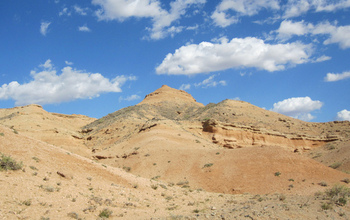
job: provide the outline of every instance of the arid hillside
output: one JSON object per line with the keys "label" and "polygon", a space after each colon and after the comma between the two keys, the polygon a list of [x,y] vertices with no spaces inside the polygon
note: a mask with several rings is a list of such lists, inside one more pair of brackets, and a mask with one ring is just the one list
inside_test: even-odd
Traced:
{"label": "arid hillside", "polygon": [[334,186],[346,186],[350,181],[350,122],[309,123],[260,108],[243,101],[225,100],[216,104],[212,103],[205,106],[184,91],[162,86],[137,105],[124,108],[97,120],[81,115],[65,115],[46,112],[41,106],[33,105],[0,110],[0,152],[24,163],[20,171],[2,171],[0,182],[3,186],[0,192],[5,198],[1,203],[0,217],[10,219],[14,217],[36,219],[41,216],[53,219],[74,218],[74,213],[82,219],[96,219],[105,208],[113,212],[112,217],[123,217],[128,219],[173,218],[183,218],[188,217],[216,219],[249,219],[312,219],[329,217],[346,219],[350,217],[350,206],[333,201],[323,193]]}

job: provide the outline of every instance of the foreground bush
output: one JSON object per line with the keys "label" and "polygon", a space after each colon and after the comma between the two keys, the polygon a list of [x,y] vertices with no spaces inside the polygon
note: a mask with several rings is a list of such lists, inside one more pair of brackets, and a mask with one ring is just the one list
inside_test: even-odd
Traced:
{"label": "foreground bush", "polygon": [[347,187],[343,185],[336,185],[332,187],[332,188],[325,191],[326,196],[334,203],[337,205],[341,205],[342,206],[346,205],[347,202],[350,195],[350,189]]}
{"label": "foreground bush", "polygon": [[13,170],[18,170],[22,169],[23,165],[21,161],[21,163],[17,163],[16,161],[9,156],[3,155],[5,154],[0,153],[1,154],[0,159],[0,171]]}

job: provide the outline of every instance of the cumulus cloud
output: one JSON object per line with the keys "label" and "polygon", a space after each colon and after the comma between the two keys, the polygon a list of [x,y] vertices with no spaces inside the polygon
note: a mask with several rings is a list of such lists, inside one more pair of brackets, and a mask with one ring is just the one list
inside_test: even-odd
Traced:
{"label": "cumulus cloud", "polygon": [[52,23],[50,22],[49,22],[43,21],[45,22],[41,22],[40,31],[40,32],[43,36],[47,36],[46,35],[48,31],[49,25]]}
{"label": "cumulus cloud", "polygon": [[343,49],[345,49],[350,48],[350,37],[349,39],[350,33],[350,25],[345,26],[341,26],[337,27],[327,22],[327,23],[317,26],[315,30],[313,31],[316,33],[323,34],[327,34],[331,36],[326,40],[324,42],[325,45],[335,43],[339,44],[339,46]]}
{"label": "cumulus cloud", "polygon": [[98,97],[100,94],[110,92],[122,92],[121,87],[127,80],[136,80],[136,78],[132,76],[123,76],[125,75],[118,76],[111,80],[102,76],[100,73],[90,73],[80,70],[76,70],[69,66],[63,68],[60,75],[58,75],[56,69],[51,62],[51,60],[47,60],[44,64],[39,65],[41,71],[37,72],[37,70],[33,70],[29,73],[33,79],[29,83],[19,84],[18,82],[14,81],[7,84],[3,84],[0,88],[0,100],[14,99],[16,105],[23,105],[35,103],[38,104],[46,104],[66,102],[78,99],[82,99]]}
{"label": "cumulus cloud", "polygon": [[194,86],[197,87],[207,88],[210,87],[216,87],[218,85],[225,86],[227,85],[226,81],[222,80],[220,81],[216,81],[213,79],[217,76],[215,75],[213,75],[211,76],[199,83],[195,83]]}
{"label": "cumulus cloud", "polygon": [[171,26],[172,22],[179,20],[182,16],[186,14],[186,10],[189,6],[199,4],[204,4],[207,0],[177,0],[170,2],[170,10],[168,11],[162,8],[160,0],[145,0],[141,1],[135,0],[92,0],[92,3],[101,7],[100,9],[95,12],[99,20],[117,20],[121,22],[128,18],[132,17],[141,18],[150,18],[153,23],[152,27],[146,29],[150,32],[150,39],[160,39],[173,34],[181,32],[183,28],[181,27]]}
{"label": "cumulus cloud", "polygon": [[293,35],[301,36],[309,34],[314,36],[315,35],[328,35],[329,37],[323,42],[325,45],[333,43],[337,43],[343,49],[350,48],[350,38],[348,37],[350,34],[350,25],[344,26],[337,26],[328,22],[329,21],[321,22],[316,25],[309,23],[303,22],[305,21],[294,22],[290,20],[285,20],[281,22],[279,29],[274,32],[278,32],[277,38],[282,40],[286,40],[290,39]]}
{"label": "cumulus cloud", "polygon": [[345,71],[347,72],[339,73],[327,73],[326,77],[323,79],[327,82],[332,82],[342,80],[349,78],[350,78],[350,71]]}
{"label": "cumulus cloud", "polygon": [[271,110],[291,117],[306,121],[309,121],[315,118],[314,116],[310,114],[312,111],[320,109],[323,105],[324,104],[320,101],[316,100],[317,101],[313,101],[310,97],[296,97],[287,99],[284,100],[273,104],[273,108]]}
{"label": "cumulus cloud", "polygon": [[343,121],[350,121],[350,111],[349,111],[345,109],[337,113],[336,120]]}
{"label": "cumulus cloud", "polygon": [[294,35],[301,36],[305,35],[311,32],[311,30],[315,27],[311,24],[308,24],[303,21],[298,22],[294,22],[290,20],[285,20],[283,21],[282,21],[279,28],[276,32],[278,33],[277,37],[280,39],[286,40],[290,38]]}
{"label": "cumulus cloud", "polygon": [[[214,22],[217,26],[226,27],[230,25],[238,22],[238,16],[251,16],[257,14],[260,10],[264,9],[271,9],[276,10],[280,8],[278,0],[223,0],[216,8],[216,9],[211,16]],[[233,11],[235,13],[235,17],[229,14],[230,11]]]}
{"label": "cumulus cloud", "polygon": [[274,44],[266,44],[263,40],[252,37],[248,37],[244,38],[234,38],[230,41],[225,38],[221,38],[221,42],[214,43],[208,42],[202,42],[199,44],[191,44],[178,48],[173,54],[169,53],[158,67],[156,67],[157,74],[190,75],[201,73],[205,73],[234,68],[246,68],[251,67],[266,70],[271,72],[285,69],[287,65],[294,65],[309,62],[309,58],[312,52],[311,46],[300,43]]}
{"label": "cumulus cloud", "polygon": [[295,17],[299,16],[305,13],[309,10],[311,9],[312,5],[311,5],[309,0],[289,0],[287,4],[283,7],[287,10],[284,11],[284,18],[288,18]]}
{"label": "cumulus cloud", "polygon": [[211,20],[212,18],[214,22],[217,26],[224,27],[226,27],[232,24],[237,23],[238,23],[239,19],[236,17],[230,16],[224,12],[216,10],[215,10],[211,16]]}
{"label": "cumulus cloud", "polygon": [[77,30],[84,32],[90,32],[91,31],[90,28],[88,28],[86,24],[77,28],[79,29]]}

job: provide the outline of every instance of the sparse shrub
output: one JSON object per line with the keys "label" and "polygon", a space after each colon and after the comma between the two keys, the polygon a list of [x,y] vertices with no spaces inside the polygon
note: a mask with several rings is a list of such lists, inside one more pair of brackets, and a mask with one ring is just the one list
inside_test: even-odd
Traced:
{"label": "sparse shrub", "polygon": [[23,205],[30,206],[31,204],[31,200],[29,199],[30,200],[26,200],[22,202]]}
{"label": "sparse shrub", "polygon": [[37,162],[40,162],[40,159],[36,157],[33,157],[31,158]]}
{"label": "sparse shrub", "polygon": [[340,205],[342,206],[346,204],[349,196],[350,196],[350,190],[348,187],[341,185],[336,185],[332,187],[332,188],[325,191],[326,196],[333,202],[338,205]]}
{"label": "sparse shrub", "polygon": [[18,163],[13,159],[9,156],[3,155],[5,154],[0,153],[1,154],[0,161],[0,171],[7,170],[18,170],[22,169],[23,165],[21,161],[21,163]]}
{"label": "sparse shrub", "polygon": [[172,200],[174,198],[172,196],[168,196],[164,198],[167,200]]}
{"label": "sparse shrub", "polygon": [[325,187],[329,185],[325,182],[323,181],[317,184],[320,184],[318,185]]}
{"label": "sparse shrub", "polygon": [[69,217],[75,219],[79,219],[79,215],[75,212],[71,212],[66,215]]}
{"label": "sparse shrub", "polygon": [[162,176],[157,175],[159,176],[152,177],[151,180],[157,180]]}
{"label": "sparse shrub", "polygon": [[4,136],[4,133],[0,133],[0,136]]}
{"label": "sparse shrub", "polygon": [[321,206],[322,210],[328,210],[332,209],[332,204],[330,203],[323,203]]}
{"label": "sparse shrub", "polygon": [[104,218],[108,218],[112,215],[112,211],[106,208],[104,209],[100,212],[99,217]]}
{"label": "sparse shrub", "polygon": [[276,176],[280,176],[282,174],[279,172],[275,172],[274,175]]}
{"label": "sparse shrub", "polygon": [[37,168],[33,166],[29,166],[29,168],[31,168],[33,170],[39,170]]}
{"label": "sparse shrub", "polygon": [[203,167],[203,168],[207,168],[213,166],[213,163],[207,163],[209,164],[205,164]]}
{"label": "sparse shrub", "polygon": [[164,189],[167,189],[166,185],[162,184],[159,185]]}
{"label": "sparse shrub", "polygon": [[317,153],[316,155],[311,158],[315,159],[322,156],[322,153]]}
{"label": "sparse shrub", "polygon": [[123,166],[123,168],[126,172],[130,172],[131,171],[131,167],[129,167]]}
{"label": "sparse shrub", "polygon": [[334,168],[332,169],[335,169],[339,168],[342,164],[341,162],[336,162],[332,164],[328,167]]}
{"label": "sparse shrub", "polygon": [[151,188],[155,190],[159,187],[156,185],[151,185]]}
{"label": "sparse shrub", "polygon": [[39,187],[43,189],[44,191],[49,192],[54,192],[55,190],[55,188],[50,186],[46,186],[40,185]]}
{"label": "sparse shrub", "polygon": [[337,148],[333,145],[329,145],[325,148],[328,150],[333,150]]}
{"label": "sparse shrub", "polygon": [[188,184],[189,183],[186,179],[186,181],[181,181],[176,184],[177,185],[179,186]]}

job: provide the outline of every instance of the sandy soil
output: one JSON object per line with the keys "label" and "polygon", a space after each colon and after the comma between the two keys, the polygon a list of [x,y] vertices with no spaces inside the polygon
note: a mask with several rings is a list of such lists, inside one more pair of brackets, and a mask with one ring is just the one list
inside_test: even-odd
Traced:
{"label": "sandy soil", "polygon": [[241,101],[225,100],[221,103],[204,106],[186,92],[164,86],[149,95],[139,104],[118,111],[98,120],[80,115],[65,115],[47,112],[38,105],[33,105],[0,110],[0,152],[22,162],[24,167],[19,171],[0,171],[0,219],[98,219],[104,209],[112,212],[109,218],[134,219],[350,219],[350,205],[336,205],[323,193],[336,185],[347,185],[349,166],[350,122],[308,123],[265,110]]}

